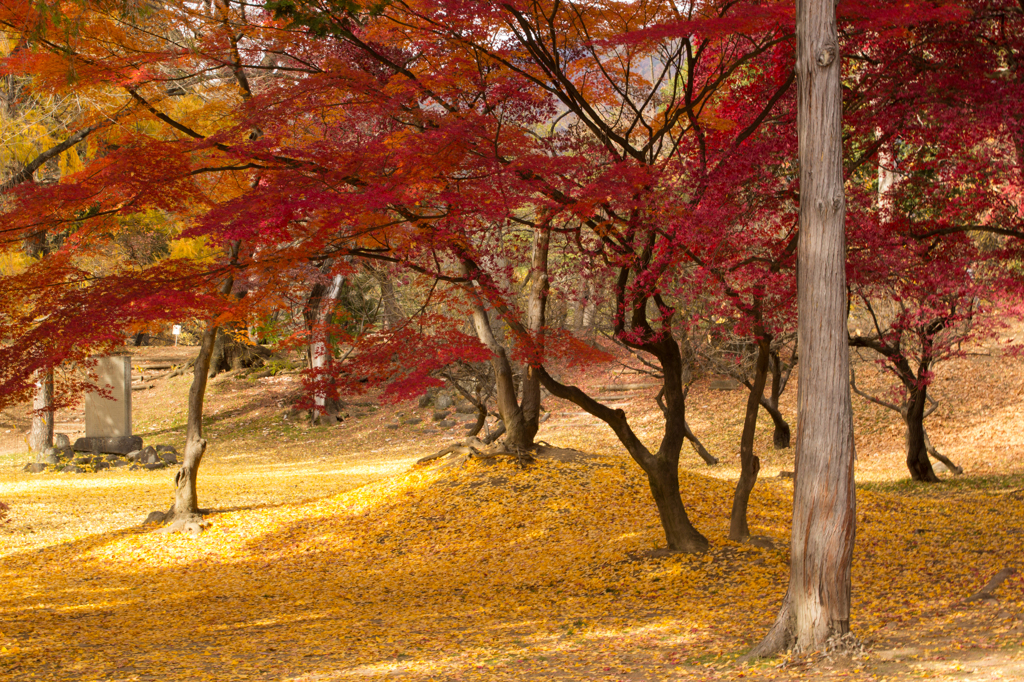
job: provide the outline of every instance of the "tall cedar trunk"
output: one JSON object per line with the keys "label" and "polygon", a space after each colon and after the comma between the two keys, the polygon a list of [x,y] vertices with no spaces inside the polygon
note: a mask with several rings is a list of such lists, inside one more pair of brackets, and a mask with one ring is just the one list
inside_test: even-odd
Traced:
{"label": "tall cedar trunk", "polygon": [[54,423],[53,400],[53,368],[47,368],[36,372],[36,389],[33,399],[33,411],[29,441],[30,449],[34,452],[41,452],[46,449],[53,447]]}
{"label": "tall cedar trunk", "polygon": [[[186,440],[182,464],[174,479],[175,487],[174,502],[171,508],[164,516],[164,520],[170,522],[166,532],[188,531],[197,533],[203,526],[197,495],[197,480],[199,468],[208,443],[203,437],[203,408],[209,368],[219,327],[210,321],[203,334],[198,355],[193,370],[193,380],[189,391]],[[230,274],[221,286],[220,292],[223,297],[231,293],[234,280]],[[241,243],[235,240],[231,247],[230,262],[236,264]]]}
{"label": "tall cedar trunk", "polygon": [[934,471],[928,455],[926,437],[923,424],[927,394],[927,387],[923,386],[911,392],[911,399],[905,414],[907,455],[907,464],[913,480],[927,482],[936,482],[940,480]]}
{"label": "tall cedar trunk", "polygon": [[755,365],[754,380],[748,395],[745,418],[740,447],[741,471],[735,490],[730,522],[730,540],[741,541],[750,536],[747,519],[747,512],[749,497],[756,483],[760,467],[759,458],[754,455],[754,440],[760,403],[767,380],[770,343],[770,339],[763,338],[758,341],[758,354]]}
{"label": "tall cedar trunk", "polygon": [[800,212],[798,262],[798,344],[802,351],[802,366],[798,394],[798,415],[789,588],[773,628],[750,656],[767,656],[791,645],[800,652],[820,649],[830,637],[849,632],[852,551],[855,534],[854,452],[846,320],[844,198],[842,164],[840,60],[833,0],[797,0],[798,131],[800,174]]}
{"label": "tall cedar trunk", "polygon": [[310,364],[317,387],[314,396],[316,411],[313,420],[322,423],[333,423],[337,421],[338,401],[329,388],[333,380],[332,371],[333,358],[329,330],[333,317],[333,313],[344,279],[344,275],[336,274],[326,288],[315,312],[309,347]]}

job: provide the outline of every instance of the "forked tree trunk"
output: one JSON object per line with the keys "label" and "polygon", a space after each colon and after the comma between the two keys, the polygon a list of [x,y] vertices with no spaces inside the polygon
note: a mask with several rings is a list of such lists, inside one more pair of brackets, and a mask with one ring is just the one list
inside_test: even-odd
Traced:
{"label": "forked tree trunk", "polygon": [[53,399],[53,371],[51,367],[36,372],[36,388],[33,398],[33,410],[29,440],[30,449],[34,452],[39,453],[48,448],[53,447],[54,424]]}
{"label": "forked tree trunk", "polygon": [[730,540],[742,541],[750,537],[747,519],[747,511],[750,495],[756,483],[760,467],[760,460],[754,453],[754,440],[760,403],[767,380],[770,343],[770,339],[762,338],[758,340],[758,353],[755,365],[754,378],[748,396],[740,447],[741,473],[735,489],[730,521]]}
{"label": "forked tree trunk", "polygon": [[798,261],[798,343],[801,355],[789,588],[775,623],[765,639],[751,652],[750,657],[770,655],[790,646],[801,652],[820,649],[830,637],[849,632],[852,553],[855,533],[854,451],[846,320],[844,199],[842,154],[840,61],[834,0],[797,0],[798,131],[800,179],[800,211]]}

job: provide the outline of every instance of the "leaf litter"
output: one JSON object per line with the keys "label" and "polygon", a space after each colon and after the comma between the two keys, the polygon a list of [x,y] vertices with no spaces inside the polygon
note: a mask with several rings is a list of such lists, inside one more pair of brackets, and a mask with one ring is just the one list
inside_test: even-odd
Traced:
{"label": "leaf litter", "polygon": [[[15,680],[450,680],[887,679],[1024,679],[1024,580],[1018,571],[995,591],[996,600],[965,601],[1004,566],[1024,567],[1024,475],[973,477],[926,488],[884,476],[858,493],[858,536],[854,570],[852,623],[865,654],[781,658],[744,667],[734,661],[767,631],[786,587],[791,482],[768,474],[791,464],[791,454],[770,454],[750,505],[751,528],[774,543],[767,549],[727,541],[733,468],[687,465],[679,475],[690,517],[712,542],[713,551],[701,556],[658,554],[664,538],[643,475],[596,430],[561,429],[553,418],[540,436],[597,455],[589,461],[540,461],[529,468],[471,460],[461,467],[408,469],[412,456],[449,437],[410,429],[406,441],[359,441],[374,457],[359,458],[328,431],[249,420],[245,429],[226,430],[200,475],[200,500],[214,500],[210,529],[198,537],[154,534],[137,522],[170,499],[166,472],[107,472],[77,476],[0,473],[0,497],[10,503],[14,520],[0,537],[0,678]],[[265,423],[292,444],[260,448],[244,435]],[[741,402],[736,394],[694,394],[709,403]],[[366,423],[365,433],[380,433],[379,425]]]}

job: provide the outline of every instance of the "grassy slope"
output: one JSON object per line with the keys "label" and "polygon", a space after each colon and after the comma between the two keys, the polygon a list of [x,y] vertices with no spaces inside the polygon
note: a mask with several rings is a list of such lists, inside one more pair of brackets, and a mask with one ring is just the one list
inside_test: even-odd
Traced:
{"label": "grassy slope", "polygon": [[[696,389],[691,398],[692,425],[725,464],[712,470],[688,453],[682,478],[690,515],[717,549],[704,557],[633,558],[663,542],[656,515],[638,468],[631,466],[605,429],[562,405],[540,432],[543,440],[597,454],[589,464],[548,463],[524,471],[503,465],[406,472],[412,459],[449,442],[460,430],[442,432],[429,423],[429,412],[404,405],[360,412],[339,428],[312,428],[284,418],[283,407],[295,388],[286,375],[254,382],[227,377],[211,384],[208,435],[213,443],[201,472],[200,502],[216,511],[211,529],[198,539],[154,535],[136,525],[150,511],[169,504],[171,471],[81,474],[20,474],[24,454],[0,460],[0,498],[11,504],[14,518],[0,537],[0,677],[6,679],[725,679],[747,677],[878,679],[926,674],[955,678],[969,668],[973,679],[1023,679],[1020,573],[1002,585],[998,606],[962,602],[1002,566],[1018,564],[1024,555],[1024,469],[1018,461],[1020,364],[976,356],[948,364],[937,377],[936,390],[945,399],[930,434],[937,446],[968,471],[968,478],[927,488],[903,481],[900,428],[892,416],[858,401],[858,478],[862,481],[853,613],[855,632],[875,650],[866,657],[740,668],[729,662],[766,632],[785,587],[790,484],[774,475],[792,466],[792,451],[770,451],[770,423],[762,420],[757,449],[765,460],[751,506],[751,528],[775,541],[776,549],[753,549],[726,542],[743,394]],[[160,381],[153,390],[136,393],[136,428],[148,442],[181,445],[187,377]],[[652,443],[656,434],[656,416],[639,392],[631,410],[640,431]],[[387,430],[400,414],[428,417],[423,424]],[[861,384],[878,380],[865,368]]]}

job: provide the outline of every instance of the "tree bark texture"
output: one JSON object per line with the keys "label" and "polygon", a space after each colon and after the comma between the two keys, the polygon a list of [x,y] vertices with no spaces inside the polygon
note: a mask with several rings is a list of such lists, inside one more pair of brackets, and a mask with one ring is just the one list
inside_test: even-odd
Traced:
{"label": "tree bark texture", "polygon": [[[779,409],[779,401],[788,381],[792,367],[784,374],[782,362],[778,352],[772,352],[771,356],[770,369],[772,377],[770,398],[762,398],[761,403],[772,418],[774,427],[773,436],[773,445],[775,449],[785,449],[790,447],[791,441],[791,428]],[[793,362],[797,359],[794,351]]]}
{"label": "tree bark texture", "polygon": [[333,378],[332,372],[333,364],[332,345],[330,341],[330,326],[333,319],[333,313],[344,279],[343,274],[335,274],[326,288],[319,302],[312,328],[309,349],[311,367],[317,386],[314,396],[315,411],[314,420],[323,423],[334,423],[337,419],[339,405],[336,398],[328,388]]}
{"label": "tree bark texture", "polygon": [[[491,363],[495,373],[495,388],[497,407],[506,433],[505,442],[509,448],[526,450],[533,446],[533,439],[538,429],[536,414],[531,423],[525,418],[524,412],[518,400],[513,369],[503,345],[497,340],[490,326],[490,319],[481,299],[473,289],[473,285],[469,284],[466,288],[472,302],[472,321],[479,340],[492,352]],[[464,263],[464,274],[469,278],[470,268]]]}
{"label": "tree bark texture", "polygon": [[[532,282],[527,301],[527,323],[534,345],[533,354],[533,363],[539,363],[543,361],[544,335],[549,288],[548,261],[550,238],[550,229],[546,224],[534,228],[534,239],[531,269]],[[530,362],[523,367],[521,379],[521,406],[524,422],[531,447],[539,427],[540,405],[541,400],[539,375]]]}
{"label": "tree bark texture", "polygon": [[[193,379],[189,393],[185,449],[182,464],[174,478],[175,489],[173,506],[164,516],[164,521],[169,522],[164,532],[188,531],[197,534],[204,526],[199,507],[197,491],[198,471],[208,443],[203,437],[203,408],[210,364],[219,327],[210,321],[201,339],[199,352],[193,368]],[[230,295],[234,280],[230,274],[219,288],[222,296]],[[231,245],[230,261],[233,266],[237,261],[241,242],[235,241]]]}
{"label": "tree bark texture", "polygon": [[840,63],[834,0],[797,0],[798,133],[800,170],[800,210],[798,260],[798,343],[801,355],[789,588],[774,626],[750,656],[767,656],[789,646],[801,651],[819,650],[831,636],[849,632],[851,568],[855,531],[854,451],[846,319],[845,252],[845,205],[842,164]]}
{"label": "tree bark texture", "polygon": [[770,339],[762,338],[758,342],[758,353],[755,365],[754,378],[748,396],[740,447],[741,473],[735,489],[730,521],[730,540],[737,541],[745,540],[750,536],[747,518],[747,511],[750,495],[756,483],[760,467],[760,460],[754,453],[754,440],[760,403],[767,381],[770,346]]}
{"label": "tree bark texture", "polygon": [[47,368],[36,373],[36,388],[33,400],[33,411],[29,441],[30,449],[34,452],[39,453],[48,448],[53,447],[54,424],[53,400],[54,396],[53,368]]}
{"label": "tree bark texture", "polygon": [[910,401],[904,413],[906,428],[907,465],[913,480],[925,482],[936,482],[940,480],[934,471],[929,458],[926,435],[923,423],[927,398],[927,386],[922,386],[910,393]]}

